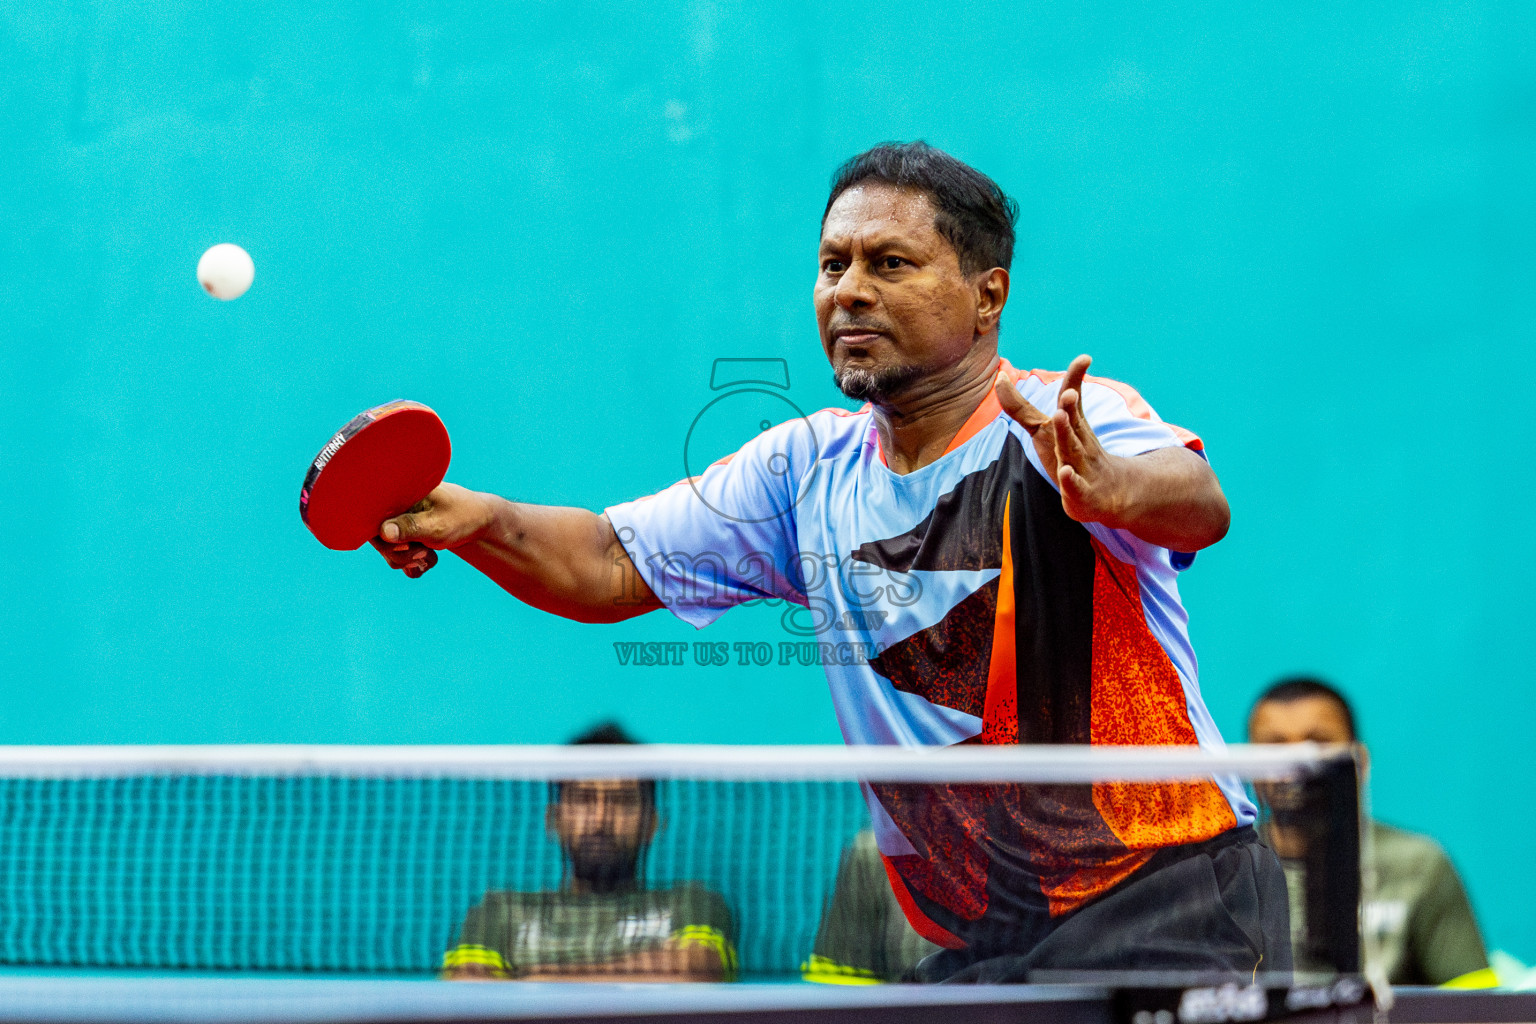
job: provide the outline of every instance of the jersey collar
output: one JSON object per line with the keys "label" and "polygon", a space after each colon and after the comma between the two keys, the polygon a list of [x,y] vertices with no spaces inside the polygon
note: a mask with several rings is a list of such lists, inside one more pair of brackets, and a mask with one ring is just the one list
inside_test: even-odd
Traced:
{"label": "jersey collar", "polygon": [[[976,408],[962,425],[939,458],[946,456],[955,451],[981,431],[1003,413],[993,384]],[[873,435],[876,454],[881,464],[888,466],[874,421],[871,415],[870,428]],[[1009,381],[1016,382],[1021,375],[1005,358],[1000,358],[999,370],[1007,375]]]}

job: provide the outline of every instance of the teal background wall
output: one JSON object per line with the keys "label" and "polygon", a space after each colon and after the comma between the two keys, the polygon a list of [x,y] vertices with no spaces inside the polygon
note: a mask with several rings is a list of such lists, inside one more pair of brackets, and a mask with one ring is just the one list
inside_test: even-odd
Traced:
{"label": "teal background wall", "polygon": [[[1284,5],[1255,11],[1200,4],[905,4],[889,11],[795,4],[161,3],[0,4],[0,485],[8,495],[0,743],[558,741],[605,713],[654,741],[837,742],[817,668],[619,668],[613,642],[693,640],[694,632],[661,614],[613,627],[570,625],[520,606],[454,558],[416,583],[385,571],[374,554],[323,551],[299,524],[295,500],[305,464],[339,424],[363,407],[404,395],[437,407],[455,435],[454,480],[521,499],[600,507],[671,483],[715,356],[784,357],[803,408],[837,404],[816,340],[810,303],[817,221],[834,164],[875,141],[923,137],[988,171],[1023,207],[1003,349],[1018,364],[1061,368],[1079,350],[1206,439],[1235,509],[1233,532],[1184,578],[1208,703],[1233,739],[1255,690],[1283,671],[1321,671],[1353,694],[1375,759],[1374,800],[1382,817],[1437,835],[1464,871],[1491,943],[1536,958],[1530,668],[1532,473],[1525,445],[1536,320],[1536,6],[1474,2]],[[221,305],[195,286],[197,256],[220,240],[247,247],[258,269],[249,295]],[[786,640],[773,608],[737,610],[703,636],[727,642]]]}

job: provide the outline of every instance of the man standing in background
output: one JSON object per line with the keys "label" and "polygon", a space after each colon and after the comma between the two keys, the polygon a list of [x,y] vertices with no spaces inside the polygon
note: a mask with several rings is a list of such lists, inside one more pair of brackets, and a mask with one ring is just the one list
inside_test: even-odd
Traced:
{"label": "man standing in background", "polygon": [[[1364,878],[1362,928],[1366,957],[1378,961],[1392,985],[1437,985],[1455,981],[1467,986],[1495,984],[1467,894],[1452,864],[1440,846],[1429,837],[1371,821]],[[1341,693],[1323,681],[1308,677],[1289,677],[1274,684],[1257,699],[1249,716],[1248,737],[1252,743],[1296,743],[1359,744],[1353,710]],[[1291,874],[1298,855],[1272,826],[1270,838]],[[1292,903],[1293,930],[1302,925],[1299,907]],[[1293,902],[1300,886],[1292,885]]]}

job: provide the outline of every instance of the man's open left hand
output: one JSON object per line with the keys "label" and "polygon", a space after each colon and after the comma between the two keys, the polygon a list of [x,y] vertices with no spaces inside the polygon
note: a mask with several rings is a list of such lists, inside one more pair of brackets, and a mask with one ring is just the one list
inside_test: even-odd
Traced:
{"label": "man's open left hand", "polygon": [[1082,395],[1083,379],[1093,359],[1087,355],[1079,355],[1070,365],[1062,381],[1055,414],[1047,416],[1022,397],[1016,387],[999,372],[995,387],[1001,407],[1030,433],[1038,455],[1047,472],[1057,481],[1065,513],[1078,522],[1099,522],[1116,529],[1122,525],[1126,476],[1125,460],[1106,452],[1096,437],[1084,411]]}

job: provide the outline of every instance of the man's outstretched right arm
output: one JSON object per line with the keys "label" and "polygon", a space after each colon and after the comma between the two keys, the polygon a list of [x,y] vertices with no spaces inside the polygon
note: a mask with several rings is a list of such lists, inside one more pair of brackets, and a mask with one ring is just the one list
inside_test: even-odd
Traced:
{"label": "man's outstretched right arm", "polygon": [[537,608],[578,621],[600,623],[620,621],[663,606],[640,575],[606,517],[584,509],[513,503],[500,497],[445,483],[433,491],[419,509],[384,522],[375,545],[391,565],[414,577],[429,569],[428,550],[452,550],[512,595]]}

